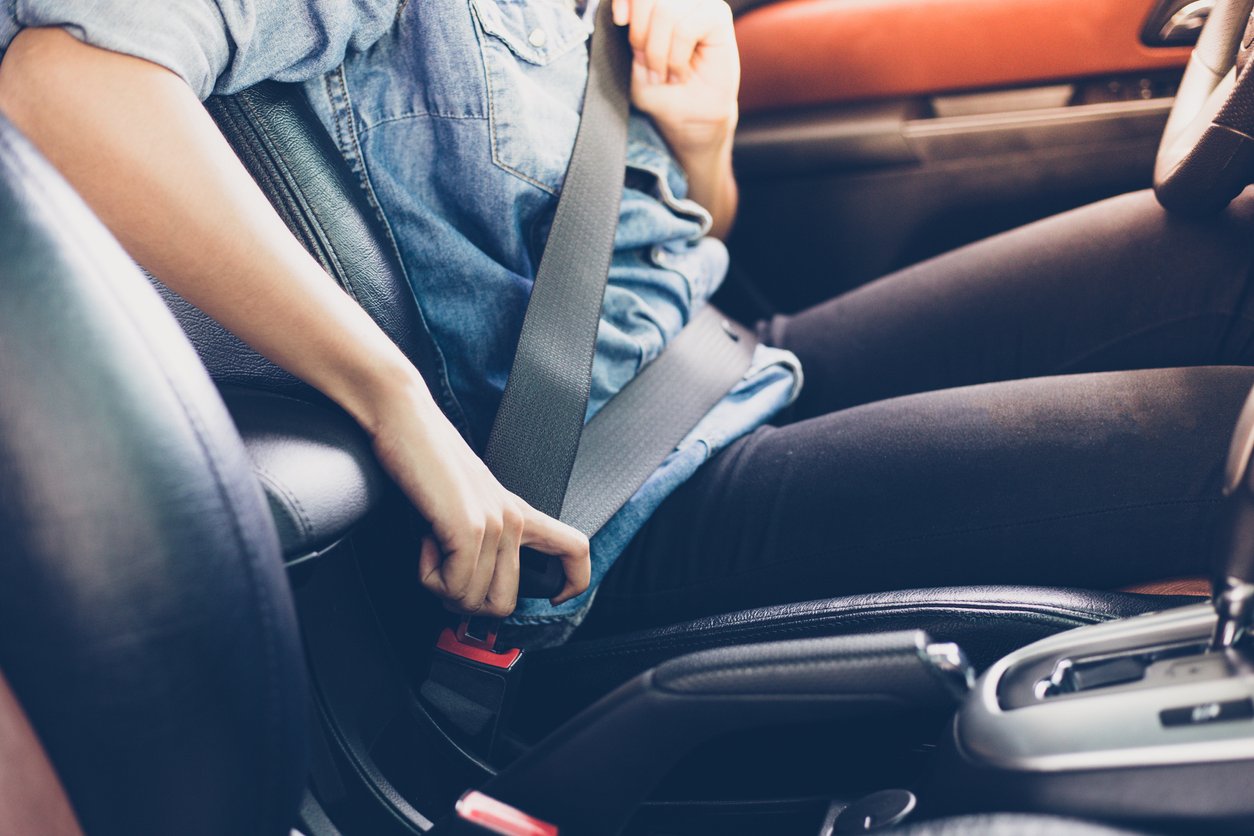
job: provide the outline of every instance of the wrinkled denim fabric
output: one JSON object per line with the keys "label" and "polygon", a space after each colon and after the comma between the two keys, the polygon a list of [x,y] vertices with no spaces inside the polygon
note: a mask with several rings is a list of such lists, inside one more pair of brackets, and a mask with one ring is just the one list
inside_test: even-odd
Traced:
{"label": "wrinkled denim fabric", "polygon": [[[199,95],[232,93],[265,79],[303,82],[312,105],[385,224],[441,353],[441,379],[429,383],[478,449],[485,442],[501,396],[576,132],[587,73],[587,45],[593,8],[580,13],[566,0],[164,0],[0,0],[0,49],[21,26],[60,25],[88,43],[158,62],[182,76]],[[625,182],[612,264],[597,339],[589,418],[656,356],[716,290],[727,271],[728,254],[720,241],[707,237],[710,214],[687,198],[687,179],[648,118],[634,111],[630,123]],[[747,376],[697,426],[608,524],[592,538],[592,589],[558,608],[537,600],[522,601],[509,621],[513,639],[531,645],[562,642],[583,618],[606,571],[659,504],[720,448],[768,420],[797,395],[801,380],[799,363],[790,352],[759,345]]]}

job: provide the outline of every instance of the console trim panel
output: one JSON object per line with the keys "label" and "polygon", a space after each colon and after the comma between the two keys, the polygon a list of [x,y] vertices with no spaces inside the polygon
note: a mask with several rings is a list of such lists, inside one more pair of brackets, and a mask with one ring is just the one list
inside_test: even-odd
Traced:
{"label": "console trim panel", "polygon": [[1162,711],[1254,698],[1254,668],[1241,661],[1234,662],[1234,675],[1220,680],[1187,681],[1150,688],[1117,686],[1062,698],[1045,698],[1033,705],[1004,709],[998,693],[1003,677],[1014,668],[1057,655],[1097,656],[1116,648],[1129,649],[1193,641],[1205,642],[1214,630],[1216,615],[1209,602],[1074,630],[1048,638],[1013,653],[996,663],[978,682],[975,691],[958,714],[953,727],[957,749],[973,763],[1012,771],[1057,772],[1246,760],[1254,761],[1254,721],[1235,721],[1164,727],[1160,718]]}

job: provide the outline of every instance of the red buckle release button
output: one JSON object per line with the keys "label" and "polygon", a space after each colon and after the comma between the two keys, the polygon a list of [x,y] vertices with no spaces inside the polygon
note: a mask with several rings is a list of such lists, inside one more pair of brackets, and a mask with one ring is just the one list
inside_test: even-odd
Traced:
{"label": "red buckle release button", "polygon": [[558,836],[559,832],[558,827],[533,817],[515,808],[475,790],[465,792],[456,804],[456,813],[463,819],[502,836]]}
{"label": "red buckle release button", "polygon": [[460,641],[452,628],[445,628],[439,636],[436,647],[444,652],[485,665],[505,670],[510,670],[518,660],[522,653],[521,649],[515,648],[504,651],[495,651]]}

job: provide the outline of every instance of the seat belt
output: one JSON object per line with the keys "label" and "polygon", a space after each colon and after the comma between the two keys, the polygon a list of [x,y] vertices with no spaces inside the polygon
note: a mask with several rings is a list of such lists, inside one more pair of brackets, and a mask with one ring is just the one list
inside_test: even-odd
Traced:
{"label": "seat belt", "polygon": [[[502,485],[537,509],[591,536],[634,494],[682,439],[731,390],[749,368],[757,340],[752,333],[706,305],[666,348],[585,425],[597,331],[619,217],[625,170],[632,54],[624,31],[613,23],[610,0],[599,0],[590,48],[589,71],[580,124],[547,242],[537,272],[508,380],[485,450],[485,462]],[[561,590],[565,579],[558,559],[531,549],[521,550],[520,597],[549,598]]]}
{"label": "seat belt", "polygon": [[581,436],[591,385],[591,369],[598,325],[618,221],[625,167],[631,53],[623,33],[614,25],[608,0],[598,5],[580,122],[548,239],[538,267],[506,387],[486,446],[484,461],[502,485],[551,517],[559,517]]}
{"label": "seat belt", "polygon": [[[625,169],[631,53],[624,34],[612,21],[610,0],[600,0],[591,45],[589,74],[579,129],[552,225],[527,308],[513,364],[483,458],[499,482],[533,506],[591,536],[625,503],[692,428],[736,385],[750,365],[756,341],[753,334],[707,306],[698,311],[663,351],[585,424],[597,332],[619,216]],[[444,629],[418,692],[427,708],[458,732],[461,743],[492,759],[500,754],[524,655],[521,650],[495,648],[497,620],[464,618],[458,630]],[[520,597],[548,598],[558,593],[566,580],[558,559],[525,548],[520,553]]]}

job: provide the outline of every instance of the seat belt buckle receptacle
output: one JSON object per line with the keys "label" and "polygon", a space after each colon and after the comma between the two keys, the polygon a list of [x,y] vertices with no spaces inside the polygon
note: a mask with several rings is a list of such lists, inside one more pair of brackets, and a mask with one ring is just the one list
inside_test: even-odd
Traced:
{"label": "seat belt buckle receptacle", "polygon": [[500,621],[496,619],[489,619],[466,616],[461,621],[456,629],[446,628],[442,631],[436,645],[437,650],[484,665],[505,670],[511,669],[522,655],[522,650],[518,648],[496,649],[496,642]]}
{"label": "seat belt buckle receptacle", "polygon": [[508,723],[524,656],[521,648],[496,648],[499,620],[466,618],[457,628],[447,627],[441,631],[432,654],[428,671],[418,690],[420,701],[451,730],[455,730],[462,743],[483,757],[491,759],[501,752],[501,736]]}

